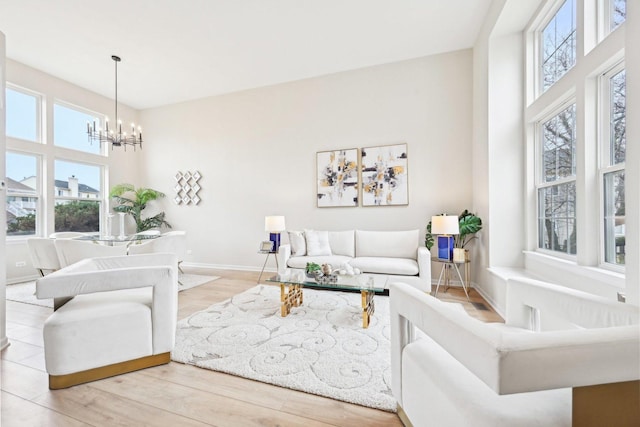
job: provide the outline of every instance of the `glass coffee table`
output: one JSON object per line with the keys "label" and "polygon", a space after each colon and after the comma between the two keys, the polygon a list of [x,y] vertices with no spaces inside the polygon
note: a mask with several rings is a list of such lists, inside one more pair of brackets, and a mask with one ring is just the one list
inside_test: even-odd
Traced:
{"label": "glass coffee table", "polygon": [[375,293],[383,293],[386,280],[384,276],[375,277],[364,274],[350,276],[348,275],[339,275],[336,283],[320,283],[316,280],[307,278],[304,274],[297,275],[293,274],[291,275],[277,275],[267,279],[267,282],[279,283],[281,291],[281,316],[286,317],[290,312],[292,307],[297,307],[303,304],[303,288],[306,286],[316,289],[356,291],[360,291],[361,295],[362,315],[362,324],[363,328],[368,328],[371,317],[375,313],[374,297]]}

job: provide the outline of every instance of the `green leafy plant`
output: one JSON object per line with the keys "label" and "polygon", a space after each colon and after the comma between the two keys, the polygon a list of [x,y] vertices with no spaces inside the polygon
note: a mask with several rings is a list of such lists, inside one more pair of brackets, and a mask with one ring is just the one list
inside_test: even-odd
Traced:
{"label": "green leafy plant", "polygon": [[321,267],[319,264],[310,262],[312,263],[307,263],[305,269],[306,272],[311,274],[317,271],[321,271]]}
{"label": "green leafy plant", "polygon": [[146,218],[142,218],[142,212],[147,206],[149,202],[156,200],[165,196],[163,192],[148,188],[135,188],[132,184],[123,183],[113,187],[110,192],[110,196],[118,204],[112,208],[116,212],[122,212],[130,215],[134,218],[136,225],[136,232],[145,231],[154,228],[159,228],[163,226],[168,228],[172,228],[170,224],[165,220],[165,213],[163,212],[151,217]]}
{"label": "green leafy plant", "polygon": [[[482,219],[466,209],[458,216],[459,226],[459,234],[454,236],[454,246],[457,248],[464,248],[471,240],[478,238],[474,234],[482,229]],[[431,232],[431,221],[429,221],[426,228],[425,241],[425,245],[429,250],[434,245],[435,239],[434,235]]]}

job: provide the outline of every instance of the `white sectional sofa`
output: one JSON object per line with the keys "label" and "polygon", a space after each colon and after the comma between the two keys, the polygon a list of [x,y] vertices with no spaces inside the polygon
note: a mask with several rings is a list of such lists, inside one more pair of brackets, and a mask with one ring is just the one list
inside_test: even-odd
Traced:
{"label": "white sectional sofa", "polygon": [[399,414],[405,425],[513,427],[538,426],[640,426],[640,313],[637,307],[548,283],[522,278],[507,281],[506,323],[484,323],[469,316],[461,307],[438,300],[401,283],[393,283],[390,289],[392,389],[399,406]]}
{"label": "white sectional sofa", "polygon": [[335,269],[346,263],[366,274],[373,276],[376,283],[387,289],[390,282],[401,281],[425,292],[431,292],[431,277],[430,252],[424,247],[419,246],[419,229],[403,231],[370,231],[358,230],[336,231],[323,231],[309,230],[288,232],[289,244],[281,245],[277,254],[280,273],[287,269],[304,269],[307,263],[330,264]]}

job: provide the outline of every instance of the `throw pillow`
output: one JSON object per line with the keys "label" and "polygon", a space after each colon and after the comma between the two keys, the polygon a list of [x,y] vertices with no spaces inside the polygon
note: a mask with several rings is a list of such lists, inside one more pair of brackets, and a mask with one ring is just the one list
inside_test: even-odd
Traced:
{"label": "throw pillow", "polygon": [[305,256],[307,251],[305,237],[303,231],[289,231],[288,233],[291,250],[291,256]]}
{"label": "throw pillow", "polygon": [[305,230],[305,234],[307,250],[307,255],[312,256],[321,256],[332,255],[331,249],[329,244],[328,231],[321,231]]}

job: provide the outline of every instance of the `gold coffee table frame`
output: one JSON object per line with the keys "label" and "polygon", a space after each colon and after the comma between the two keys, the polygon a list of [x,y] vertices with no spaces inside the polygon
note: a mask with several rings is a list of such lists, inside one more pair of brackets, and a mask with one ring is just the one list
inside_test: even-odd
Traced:
{"label": "gold coffee table frame", "polygon": [[311,280],[305,281],[295,281],[278,276],[271,277],[266,281],[280,284],[281,316],[285,317],[290,313],[292,308],[303,305],[303,287],[306,285],[319,289],[334,290],[360,290],[361,296],[362,318],[362,327],[367,329],[375,312],[374,294],[384,292],[384,288],[369,283],[361,284],[361,281],[367,280],[366,274],[364,277],[354,276],[340,276],[338,282],[334,284],[321,284]]}

